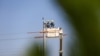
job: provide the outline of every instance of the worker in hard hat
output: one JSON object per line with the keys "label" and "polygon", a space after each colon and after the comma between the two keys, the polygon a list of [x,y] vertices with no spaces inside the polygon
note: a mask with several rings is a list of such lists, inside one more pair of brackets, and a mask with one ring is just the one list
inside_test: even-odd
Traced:
{"label": "worker in hard hat", "polygon": [[48,22],[44,21],[44,28],[47,28],[47,23]]}
{"label": "worker in hard hat", "polygon": [[54,28],[55,24],[54,25],[54,20],[51,20],[50,23],[50,27],[53,28]]}
{"label": "worker in hard hat", "polygon": [[50,28],[50,21],[48,20],[46,24],[46,27],[49,28]]}

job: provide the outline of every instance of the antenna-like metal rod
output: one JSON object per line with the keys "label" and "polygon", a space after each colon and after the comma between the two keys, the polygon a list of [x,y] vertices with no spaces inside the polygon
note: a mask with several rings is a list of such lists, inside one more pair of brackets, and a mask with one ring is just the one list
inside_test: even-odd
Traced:
{"label": "antenna-like metal rod", "polygon": [[45,52],[46,46],[46,39],[44,31],[45,30],[44,23],[44,18],[42,18],[43,22],[43,56],[45,56]]}

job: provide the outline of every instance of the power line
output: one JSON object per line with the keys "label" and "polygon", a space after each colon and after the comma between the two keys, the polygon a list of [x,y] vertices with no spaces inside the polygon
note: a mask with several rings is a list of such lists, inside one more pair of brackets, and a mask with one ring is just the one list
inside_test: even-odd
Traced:
{"label": "power line", "polygon": [[8,39],[0,39],[0,41],[7,40],[16,40],[27,39],[34,39],[32,38],[8,38],[10,39],[6,38]]}
{"label": "power line", "polygon": [[24,34],[28,34],[26,33],[0,33],[0,35],[15,35]]}

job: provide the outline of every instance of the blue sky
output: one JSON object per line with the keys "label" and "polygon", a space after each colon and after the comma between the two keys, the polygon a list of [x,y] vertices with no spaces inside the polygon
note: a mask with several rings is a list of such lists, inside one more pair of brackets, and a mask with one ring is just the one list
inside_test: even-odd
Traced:
{"label": "blue sky", "polygon": [[[70,42],[71,41],[70,39],[71,31],[72,33],[71,27],[68,20],[67,22],[66,20],[66,26],[65,23],[64,18],[62,14],[63,12],[60,7],[53,3],[53,0],[0,0],[0,56],[18,56],[23,49],[27,46],[28,43],[30,43],[30,39],[21,39],[24,38],[32,38],[31,41],[39,41],[39,39],[34,39],[33,37],[39,34],[30,34],[32,35],[27,34],[27,32],[38,31],[42,29],[42,17],[43,17],[48,20],[48,19],[52,19],[55,20],[56,27],[60,27],[59,26],[63,28],[65,32],[63,32],[68,34],[70,35],[66,37],[68,38],[64,38],[64,42],[63,43],[67,42],[66,44]],[[47,43],[50,47],[51,48],[50,53],[51,51],[50,56],[58,56],[59,54],[58,49],[59,51],[59,40],[57,39],[47,39]],[[41,38],[40,40],[42,41]]]}

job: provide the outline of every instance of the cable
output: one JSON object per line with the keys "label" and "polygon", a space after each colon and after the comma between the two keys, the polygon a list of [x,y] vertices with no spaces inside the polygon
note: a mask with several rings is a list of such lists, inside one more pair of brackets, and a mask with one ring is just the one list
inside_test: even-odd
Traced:
{"label": "cable", "polygon": [[7,40],[16,40],[27,39],[34,39],[32,38],[11,38],[7,39],[0,39],[0,41]]}
{"label": "cable", "polygon": [[26,32],[14,33],[0,33],[0,35],[9,35],[20,34],[29,34],[38,33],[42,33],[39,31],[35,31],[37,32]]}
{"label": "cable", "polygon": [[28,34],[26,33],[0,33],[0,35],[15,35],[24,34]]}

